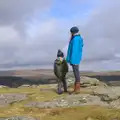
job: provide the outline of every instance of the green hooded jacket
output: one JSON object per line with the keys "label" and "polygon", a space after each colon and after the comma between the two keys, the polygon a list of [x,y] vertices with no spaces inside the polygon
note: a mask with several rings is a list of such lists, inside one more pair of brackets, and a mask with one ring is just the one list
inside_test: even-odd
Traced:
{"label": "green hooded jacket", "polygon": [[56,78],[61,78],[65,77],[65,76],[68,71],[68,65],[65,59],[62,61],[61,61],[57,59],[56,59],[54,63],[54,74],[58,77]]}

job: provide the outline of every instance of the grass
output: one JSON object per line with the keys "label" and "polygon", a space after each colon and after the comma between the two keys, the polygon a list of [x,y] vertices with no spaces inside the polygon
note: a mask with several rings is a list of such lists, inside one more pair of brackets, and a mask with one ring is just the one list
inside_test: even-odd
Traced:
{"label": "grass", "polygon": [[[0,94],[16,93],[19,94],[19,93],[23,93],[27,95],[27,99],[19,102],[14,102],[9,105],[10,106],[4,107],[0,107],[0,117],[8,117],[18,115],[26,115],[35,116],[33,117],[37,116],[41,116],[41,115],[46,113],[42,112],[43,110],[41,112],[41,109],[35,108],[28,108],[24,106],[26,104],[30,102],[36,101],[34,102],[50,101],[56,98],[58,98],[62,96],[65,96],[65,94],[64,94],[60,96],[57,93],[56,95],[55,89],[51,89],[47,91],[44,91],[45,88],[45,90],[48,89],[48,86],[45,85],[44,87],[44,85],[36,88],[27,87],[19,88],[0,88]],[[42,89],[42,91],[39,90]]]}
{"label": "grass", "polygon": [[47,119],[52,120],[111,120],[115,119],[116,120],[120,120],[120,110],[114,110],[102,107],[96,106],[86,106],[82,107],[72,108],[60,109],[51,111],[50,113],[43,118],[43,120],[49,120]]}
{"label": "grass", "polygon": [[[49,86],[44,85],[42,86],[41,86],[33,88],[27,87],[29,88],[22,87],[24,88],[0,88],[0,94],[13,93],[23,93],[27,94],[28,99],[18,102],[14,102],[9,105],[9,106],[0,108],[0,117],[4,117],[19,116],[29,116],[37,118],[39,118],[42,120],[114,120],[112,119],[120,120],[120,110],[110,109],[104,107],[96,106],[86,106],[71,108],[67,108],[49,109],[45,109],[35,108],[25,107],[24,105],[30,102],[35,101],[50,101],[57,98],[61,97],[66,96],[66,94],[60,95],[60,96],[56,94],[55,89],[51,88],[48,91]],[[82,90],[81,88],[81,94],[87,94],[92,92],[83,88]],[[42,91],[39,90],[42,89]]]}
{"label": "grass", "polygon": [[102,107],[96,106],[88,106],[72,108],[67,108],[61,109],[63,108],[55,109],[48,109],[32,108],[25,108],[19,107],[21,108],[17,107],[17,109],[14,105],[14,107],[7,109],[8,110],[4,109],[0,110],[0,116],[2,117],[19,116],[29,116],[42,119],[43,120],[73,120],[73,119],[76,120],[87,120],[88,118],[92,118],[92,120],[114,120],[112,119],[120,120],[120,110],[115,110]]}

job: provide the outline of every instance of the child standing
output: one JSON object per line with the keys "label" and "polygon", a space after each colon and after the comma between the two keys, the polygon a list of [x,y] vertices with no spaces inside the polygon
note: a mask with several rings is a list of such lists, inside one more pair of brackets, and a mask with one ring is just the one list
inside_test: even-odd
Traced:
{"label": "child standing", "polygon": [[58,94],[62,94],[63,93],[62,89],[62,85],[64,89],[64,92],[67,92],[67,88],[66,77],[65,79],[66,74],[68,71],[68,66],[66,60],[65,60],[63,52],[60,50],[58,50],[57,57],[57,58],[54,63],[54,73],[58,79],[58,91],[57,89]]}

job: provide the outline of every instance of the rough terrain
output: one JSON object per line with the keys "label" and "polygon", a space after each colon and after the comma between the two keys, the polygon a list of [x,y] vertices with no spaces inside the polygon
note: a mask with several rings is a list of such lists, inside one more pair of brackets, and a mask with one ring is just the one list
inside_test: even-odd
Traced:
{"label": "rough terrain", "polygon": [[[50,84],[26,84],[29,82],[25,82],[17,87],[12,87],[4,85],[0,85],[0,120],[53,120],[67,120],[65,119],[74,120],[72,119],[81,120],[120,120],[120,86],[110,86],[106,83],[98,80],[98,79],[92,77],[82,76],[81,79],[81,92],[78,94],[70,94],[73,89],[74,79],[73,75],[68,75],[67,77],[68,87],[69,92],[61,95],[56,94],[56,88],[57,84],[54,82]],[[44,79],[41,80],[44,81]]]}

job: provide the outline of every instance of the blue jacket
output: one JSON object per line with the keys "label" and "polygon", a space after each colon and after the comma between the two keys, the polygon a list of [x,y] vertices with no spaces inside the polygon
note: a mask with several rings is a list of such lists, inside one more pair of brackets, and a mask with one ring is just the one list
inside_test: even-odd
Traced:
{"label": "blue jacket", "polygon": [[83,40],[80,35],[76,35],[75,37],[74,35],[69,44],[69,45],[67,53],[67,58],[66,59],[68,63],[72,64],[76,64],[76,65],[80,64],[80,62],[82,58],[82,52],[83,44]]}

